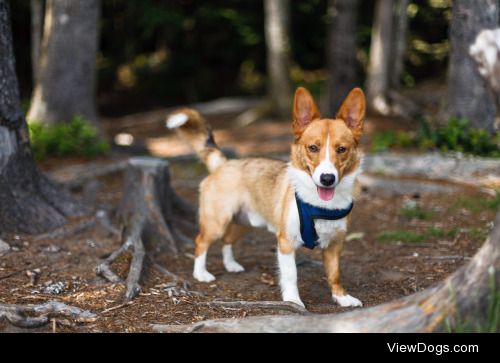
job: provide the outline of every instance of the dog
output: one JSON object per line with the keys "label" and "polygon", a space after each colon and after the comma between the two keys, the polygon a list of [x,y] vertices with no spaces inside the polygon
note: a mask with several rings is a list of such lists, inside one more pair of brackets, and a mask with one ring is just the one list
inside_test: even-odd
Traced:
{"label": "dog", "polygon": [[304,307],[297,286],[297,270],[295,260],[295,250],[301,246],[321,248],[326,276],[334,301],[344,307],[362,306],[362,302],[346,293],[341,283],[340,268],[340,258],[354,200],[359,191],[356,180],[361,170],[362,156],[358,146],[363,130],[365,114],[365,97],[361,88],[355,88],[348,94],[334,118],[322,118],[311,94],[302,86],[295,91],[292,114],[293,141],[290,162],[261,158],[249,158],[228,160],[215,143],[210,126],[197,110],[186,108],[171,113],[166,121],[166,127],[175,130],[180,137],[191,146],[208,168],[209,174],[200,184],[199,210],[199,233],[196,238],[193,277],[200,282],[210,282],[216,279],[206,268],[207,249],[217,239],[223,240],[222,256],[225,269],[230,272],[241,272],[245,269],[234,258],[232,246],[250,227],[264,227],[276,235],[278,246],[277,251],[282,299]]}

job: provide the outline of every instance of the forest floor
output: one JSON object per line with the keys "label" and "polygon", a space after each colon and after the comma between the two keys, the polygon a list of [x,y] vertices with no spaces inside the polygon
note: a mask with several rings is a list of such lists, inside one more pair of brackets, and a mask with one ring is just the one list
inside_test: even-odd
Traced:
{"label": "forest floor", "polygon": [[[152,324],[187,324],[210,319],[287,313],[256,308],[233,308],[210,305],[215,300],[280,301],[280,293],[277,275],[275,236],[263,230],[254,230],[235,245],[235,257],[247,270],[241,273],[227,273],[223,268],[220,251],[222,246],[220,242],[214,244],[208,253],[208,270],[218,278],[212,283],[199,283],[192,278],[193,250],[189,249],[178,258],[173,258],[156,246],[147,246],[150,256],[144,269],[142,292],[130,304],[122,305],[124,285],[110,283],[96,276],[94,268],[122,242],[102,229],[94,228],[69,237],[41,240],[28,236],[2,236],[12,249],[0,257],[0,302],[22,304],[55,300],[93,311],[99,316],[95,322],[83,324],[61,318],[37,331],[80,332],[150,332]],[[458,193],[418,193],[398,194],[364,191],[356,204],[342,260],[343,283],[349,293],[363,301],[365,307],[377,305],[424,289],[438,282],[467,262],[483,243],[492,224],[497,206],[493,197],[471,187],[460,187]],[[276,121],[260,122],[241,129],[230,128],[230,116],[211,120],[216,130],[215,137],[220,145],[234,149],[240,156],[253,155],[282,156],[288,152],[291,139],[289,124]],[[336,305],[332,302],[323,269],[319,250],[298,249],[297,256],[300,295],[308,310],[314,313],[333,313],[351,310]],[[162,123],[152,123],[147,126],[127,127],[115,120],[106,127],[109,135],[128,131],[154,155],[168,157],[182,154],[188,151],[163,129]],[[173,159],[171,166],[173,187],[182,196],[196,205],[199,183],[207,173],[199,162]],[[100,188],[97,194],[97,204],[109,210],[116,209],[122,196],[122,180],[121,173],[100,178]],[[412,124],[396,119],[375,119],[367,123],[367,136],[361,145],[369,150],[369,136],[375,129],[394,128],[410,128]],[[181,296],[169,293],[172,279],[161,271],[161,266],[183,279],[179,286],[190,292]],[[131,254],[125,254],[111,266],[122,277],[126,276]],[[50,160],[40,165],[42,169],[49,172],[80,161]],[[5,322],[0,322],[0,331],[20,331]],[[185,234],[193,238],[196,232],[181,227]],[[112,217],[113,222],[119,224],[116,212]],[[38,278],[33,280],[33,270]],[[103,164],[112,160],[102,159]]]}

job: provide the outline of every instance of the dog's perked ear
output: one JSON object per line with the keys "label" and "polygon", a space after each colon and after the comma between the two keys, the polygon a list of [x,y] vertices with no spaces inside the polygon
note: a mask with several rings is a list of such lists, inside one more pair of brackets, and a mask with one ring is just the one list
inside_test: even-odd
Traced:
{"label": "dog's perked ear", "polygon": [[317,106],[312,96],[306,88],[298,87],[295,93],[293,108],[293,121],[292,125],[294,134],[296,139],[300,137],[306,126],[314,120],[320,118],[320,114]]}
{"label": "dog's perked ear", "polygon": [[343,120],[346,124],[351,130],[355,139],[359,140],[363,130],[365,114],[365,97],[363,91],[359,88],[354,88],[346,97],[337,113],[336,118]]}

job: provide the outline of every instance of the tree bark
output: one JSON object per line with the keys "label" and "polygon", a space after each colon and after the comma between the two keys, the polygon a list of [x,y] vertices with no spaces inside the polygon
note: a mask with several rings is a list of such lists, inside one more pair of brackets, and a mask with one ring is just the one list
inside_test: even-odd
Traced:
{"label": "tree bark", "polygon": [[[488,321],[491,301],[494,293],[498,294],[498,283],[500,279],[500,212],[496,216],[495,226],[487,241],[470,262],[445,280],[435,286],[420,292],[392,302],[373,307],[340,314],[335,314],[296,316],[266,316],[241,319],[225,319],[204,321],[191,325],[172,326],[166,325],[155,325],[154,329],[158,332],[274,332],[427,332],[446,331],[448,325],[452,331],[454,326],[469,323],[471,328]],[[496,291],[492,291],[492,282],[496,284]]]}
{"label": "tree bark", "polygon": [[40,53],[40,47],[42,39],[43,24],[44,8],[44,0],[31,0],[30,4],[31,10],[31,57],[32,65],[33,83],[35,86],[38,82],[38,73]]}
{"label": "tree bark", "polygon": [[13,232],[38,233],[55,228],[65,223],[67,216],[77,216],[85,214],[88,210],[84,208],[67,192],[57,187],[39,173],[33,159],[29,142],[29,135],[27,125],[21,109],[17,78],[15,72],[15,62],[12,45],[12,38],[8,5],[7,0],[0,0],[0,232],[8,233]]}
{"label": "tree bark", "polygon": [[389,65],[391,62],[391,49],[393,30],[393,14],[394,0],[377,0],[375,10],[374,23],[372,29],[372,33],[368,74],[366,87],[368,106],[371,110],[384,115],[389,114],[390,108],[387,98],[387,94],[389,85]]}
{"label": "tree bark", "polygon": [[329,106],[329,114],[334,115],[338,110],[342,102],[350,90],[356,86],[358,81],[357,76],[356,37],[358,0],[330,0],[329,7],[329,13],[332,23],[330,27],[328,60],[329,58],[329,70],[330,76],[328,82]]}
{"label": "tree bark", "polygon": [[290,42],[289,38],[290,20],[290,5],[289,0],[264,0],[265,20],[265,33],[267,48],[267,61],[268,79],[269,85],[268,90],[270,98],[274,108],[281,117],[289,117],[291,108],[291,99],[292,95],[291,84],[289,77],[290,57]]}
{"label": "tree bark", "polygon": [[473,43],[481,30],[492,29],[498,27],[499,11],[498,0],[484,0],[480,1],[460,0],[454,0],[452,10],[452,18],[450,28],[450,43],[451,47],[448,73],[447,116],[468,118],[473,126],[492,132],[495,112],[495,105],[491,94],[481,77],[473,60],[469,54],[469,48]]}
{"label": "tree bark", "polygon": [[401,79],[404,69],[404,64],[407,39],[408,22],[407,9],[409,0],[397,0],[397,7],[395,15],[395,28],[393,46],[392,55],[393,53],[393,67],[389,77],[389,85],[391,89],[396,90],[401,89]]}
{"label": "tree bark", "polygon": [[78,114],[95,123],[98,119],[95,96],[96,80],[96,57],[98,38],[98,21],[100,9],[100,0],[46,0],[46,6],[44,28],[39,61],[37,67],[38,76],[28,116],[28,120],[36,120],[49,124],[69,121]]}

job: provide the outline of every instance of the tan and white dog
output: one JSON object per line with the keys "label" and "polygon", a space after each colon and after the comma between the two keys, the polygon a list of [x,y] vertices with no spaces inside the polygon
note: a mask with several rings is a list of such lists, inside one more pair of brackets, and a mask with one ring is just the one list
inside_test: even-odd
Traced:
{"label": "tan and white dog", "polygon": [[[167,118],[166,126],[177,131],[178,135],[188,142],[207,166],[210,174],[200,185],[199,215],[200,231],[196,238],[195,257],[193,276],[199,281],[210,282],[216,278],[206,269],[207,250],[212,243],[221,238],[223,242],[222,255],[225,268],[231,273],[245,270],[234,258],[231,246],[248,230],[248,226],[266,228],[276,235],[278,243],[277,253],[283,301],[290,301],[303,306],[297,287],[297,270],[295,262],[295,250],[302,245],[298,207],[295,200],[295,193],[304,201],[313,206],[329,209],[347,208],[354,199],[356,177],[360,173],[361,154],[358,150],[358,143],[363,130],[365,111],[365,98],[361,89],[355,88],[346,97],[335,118],[322,118],[311,94],[303,87],[296,89],[293,108],[293,126],[294,141],[292,145],[290,162],[261,158],[251,158],[228,160],[218,148],[213,139],[210,126],[198,112],[192,109],[179,109]],[[347,294],[342,286],[340,278],[340,258],[347,228],[351,214],[344,218],[336,220],[314,219],[314,226],[323,255],[324,266],[333,298],[340,306],[362,306],[361,301]]]}

